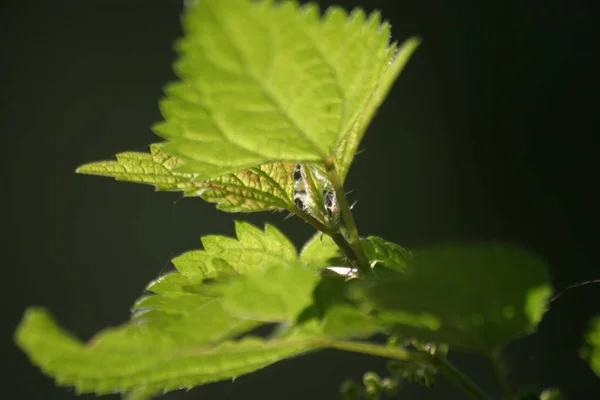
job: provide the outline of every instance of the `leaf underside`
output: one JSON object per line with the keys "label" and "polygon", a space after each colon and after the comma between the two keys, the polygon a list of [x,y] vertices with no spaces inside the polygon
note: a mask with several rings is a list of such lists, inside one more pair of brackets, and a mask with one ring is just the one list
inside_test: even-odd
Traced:
{"label": "leaf underside", "polygon": [[76,169],[79,173],[112,177],[118,180],[154,185],[157,191],[181,191],[186,196],[198,196],[206,201],[217,204],[218,209],[228,212],[251,212],[286,209],[291,210],[295,207],[294,198],[295,193],[294,182],[294,171],[297,165],[292,162],[277,162],[262,164],[255,167],[232,174],[218,176],[208,180],[199,180],[195,174],[178,172],[174,170],[183,163],[181,159],[167,154],[162,149],[162,144],[152,144],[150,153],[128,152],[117,154],[115,161],[104,161],[87,164]]}

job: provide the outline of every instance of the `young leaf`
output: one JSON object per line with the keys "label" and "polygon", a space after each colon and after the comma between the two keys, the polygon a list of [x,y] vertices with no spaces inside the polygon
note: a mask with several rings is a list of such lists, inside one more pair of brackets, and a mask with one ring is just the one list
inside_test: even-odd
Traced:
{"label": "young leaf", "polygon": [[302,335],[288,336],[284,339],[268,341],[252,338],[226,342],[217,345],[203,346],[192,339],[185,341],[167,331],[144,324],[129,325],[102,333],[86,345],[61,330],[44,309],[32,308],[27,311],[16,333],[17,343],[44,372],[56,379],[57,384],[64,386],[74,386],[79,394],[93,392],[100,395],[118,392],[149,393],[166,392],[239,376],[267,366],[273,363],[320,347],[320,341]]}
{"label": "young leaf", "polygon": [[372,267],[378,264],[381,264],[386,267],[399,272],[407,271],[410,253],[395,243],[387,242],[379,237],[371,236],[361,240],[361,242],[366,255],[370,262]]}
{"label": "young leaf", "polygon": [[[179,56],[175,69],[181,81],[166,86],[166,98],[159,104],[165,121],[154,126],[155,132],[167,140],[166,150],[182,158],[185,162],[178,170],[196,173],[201,180],[250,168],[267,162],[284,161],[320,162],[333,155],[338,145],[354,127],[380,81],[387,87],[388,71],[396,69],[395,48],[389,46],[389,25],[381,23],[378,13],[367,18],[362,10],[356,10],[349,16],[341,8],[330,8],[323,19],[315,5],[300,6],[290,0],[274,6],[272,1],[230,0],[204,0],[191,3],[183,17],[184,37],[177,45]],[[363,117],[363,126],[369,122]]]}
{"label": "young leaf", "polygon": [[366,296],[381,313],[381,319],[398,324],[393,328],[401,335],[409,337],[415,336],[428,341],[444,343],[472,350],[493,350],[516,338],[533,331],[544,314],[551,289],[545,264],[535,257],[519,249],[507,246],[506,245],[443,245],[424,248],[413,253],[410,272],[382,280],[366,288]]}
{"label": "young leaf", "polygon": [[182,163],[181,159],[167,154],[161,150],[162,144],[152,144],[150,153],[128,152],[117,154],[117,161],[105,161],[86,164],[77,169],[78,173],[113,177],[117,180],[155,185],[158,191],[181,191],[187,196],[198,196],[206,201],[217,204],[218,209],[228,212],[253,212],[294,208],[294,177],[295,163],[277,162],[263,164],[237,173],[220,176],[204,181],[198,180],[194,174],[177,172],[173,170]]}
{"label": "young leaf", "polygon": [[346,264],[342,259],[339,249],[331,237],[317,231],[302,248],[300,257],[301,261],[312,268],[319,269],[334,265],[345,266]]}
{"label": "young leaf", "polygon": [[286,261],[295,262],[298,258],[296,249],[289,239],[273,226],[267,224],[263,231],[246,222],[235,222],[237,239],[216,235],[204,236],[201,241],[205,250],[193,250],[171,260],[176,267],[183,275],[200,275],[206,278],[217,278],[223,276],[240,274],[244,275],[264,272],[265,268],[272,264],[278,265]]}
{"label": "young leaf", "polygon": [[329,180],[324,176],[315,168],[308,164],[300,164],[300,178],[297,182],[297,188],[295,198],[301,202],[303,208],[311,215],[319,221],[327,226],[332,226],[331,217],[338,218],[338,210],[334,209],[336,205],[335,200],[335,194],[332,190]]}
{"label": "young leaf", "polygon": [[600,316],[597,316],[590,321],[590,326],[585,338],[586,343],[580,351],[580,356],[585,360],[587,360],[592,370],[600,377]]}

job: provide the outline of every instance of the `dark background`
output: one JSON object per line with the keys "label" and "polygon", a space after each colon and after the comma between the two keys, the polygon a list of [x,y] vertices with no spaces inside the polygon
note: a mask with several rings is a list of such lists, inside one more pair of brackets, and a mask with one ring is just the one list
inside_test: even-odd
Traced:
{"label": "dark background", "polygon": [[[597,131],[597,65],[593,64],[593,52],[597,51],[591,6],[581,1],[496,1],[355,0],[338,2],[349,8],[360,5],[369,10],[380,9],[393,26],[395,40],[418,34],[425,39],[374,121],[351,170],[348,184],[361,234],[375,234],[408,247],[445,240],[503,240],[535,251],[549,262],[556,289],[600,276],[598,248],[598,202],[593,193],[598,182],[597,149],[591,139]],[[85,340],[102,327],[124,321],[134,300],[142,293],[145,284],[169,268],[170,257],[199,246],[200,235],[233,233],[232,218],[274,222],[299,245],[312,234],[308,226],[293,219],[284,221],[281,214],[227,215],[198,199],[183,199],[175,193],[154,193],[150,187],[73,174],[81,163],[110,158],[115,152],[144,149],[157,140],[148,127],[161,119],[157,107],[163,84],[173,79],[171,42],[179,36],[180,1],[150,0],[23,1],[4,3],[0,12],[2,83],[0,121],[3,141],[4,220],[2,287],[2,389],[10,399],[75,399],[71,389],[57,388],[32,365],[12,342],[13,331],[26,307],[33,304],[48,306],[60,323]],[[600,398],[600,381],[576,355],[588,319],[600,311],[600,284],[590,284],[568,291],[555,301],[536,334],[510,345],[507,352],[512,383],[560,387],[571,400]],[[383,372],[384,360],[334,351],[326,351],[289,360],[239,379],[165,396],[170,399],[335,399],[340,381],[371,369]],[[452,354],[452,360],[491,392],[498,392],[486,363],[472,355]],[[407,399],[460,399],[464,396],[442,378],[434,390],[409,386],[402,396]]]}

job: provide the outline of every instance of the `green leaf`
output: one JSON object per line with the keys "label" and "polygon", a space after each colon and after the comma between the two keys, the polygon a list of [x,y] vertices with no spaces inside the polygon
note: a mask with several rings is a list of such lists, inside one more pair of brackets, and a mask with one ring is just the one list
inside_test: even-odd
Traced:
{"label": "green leaf", "polygon": [[596,375],[600,377],[600,315],[593,318],[590,322],[589,329],[585,336],[585,344],[580,351],[580,356],[589,363],[590,367],[594,371]]}
{"label": "green leaf", "polygon": [[297,163],[285,162],[274,162],[265,164],[235,173],[213,178],[205,182],[200,197],[209,202],[216,203],[219,210],[227,212],[251,212],[286,209],[291,211],[295,209],[294,197],[295,193],[294,182],[294,173]]}
{"label": "green leaf", "polygon": [[155,396],[159,395],[160,391],[153,390],[149,390],[145,388],[142,387],[131,392],[127,393],[122,396],[123,400],[149,400],[153,398]]}
{"label": "green leaf", "polygon": [[319,280],[319,275],[316,271],[298,263],[274,265],[263,274],[237,278],[225,283],[220,290],[223,295],[223,305],[231,315],[241,319],[255,320],[269,322],[293,322],[303,310],[311,305],[313,301],[313,292]]}
{"label": "green leaf", "polygon": [[396,244],[389,242],[387,242],[381,238],[373,236],[371,236],[361,240],[361,242],[366,255],[370,262],[372,267],[374,267],[378,264],[399,272],[407,271],[410,254],[407,250]]}
{"label": "green leaf", "polygon": [[396,321],[395,331],[402,336],[448,344],[470,350],[493,350],[516,338],[533,331],[544,314],[551,289],[545,264],[537,258],[517,248],[500,245],[460,245],[431,246],[414,252],[409,273],[390,275],[366,288],[364,294],[380,312],[380,318],[392,324]]}
{"label": "green leaf", "polygon": [[[395,47],[389,45],[389,25],[381,22],[376,12],[367,18],[362,10],[356,10],[349,16],[341,8],[331,7],[322,19],[317,6],[310,4],[300,8],[297,3],[289,1],[276,5],[271,1],[231,0],[202,0],[187,7],[183,20],[184,38],[176,44],[179,55],[175,68],[180,81],[166,86],[166,98],[159,103],[165,120],[154,127],[155,133],[168,140],[165,150],[185,160],[179,170],[196,173],[201,180],[250,168],[266,162],[281,161],[321,162],[334,155],[338,146],[355,126],[358,119],[372,97],[373,90],[390,79],[387,71],[396,69]],[[369,122],[363,116],[361,126]]]}
{"label": "green leaf", "polygon": [[319,269],[334,265],[339,266],[344,266],[347,264],[342,260],[342,256],[337,246],[331,237],[320,232],[316,232],[303,247],[301,251],[300,260],[312,268]]}
{"label": "green leaf", "polygon": [[187,275],[177,272],[170,272],[152,281],[146,288],[148,291],[165,296],[179,296],[183,294],[193,293],[197,293],[199,288],[205,279],[205,275]]}
{"label": "green leaf", "polygon": [[412,37],[404,42],[395,54],[392,62],[388,65],[382,66],[380,78],[375,89],[371,94],[368,101],[355,121],[347,135],[343,138],[336,151],[336,168],[341,181],[344,182],[361,140],[364,135],[376,112],[387,96],[397,78],[420,43],[420,39]]}
{"label": "green leaf", "polygon": [[198,196],[202,190],[203,182],[193,182],[194,174],[174,172],[174,169],[182,163],[181,159],[167,154],[161,150],[162,144],[152,144],[150,147],[151,153],[129,152],[120,153],[116,155],[116,161],[107,161],[95,162],[83,165],[76,169],[76,173],[112,177],[119,181],[133,182],[154,185],[157,191],[181,191],[188,196]]}
{"label": "green leaf", "polygon": [[87,344],[82,343],[58,327],[45,310],[31,307],[26,313],[16,333],[16,342],[45,373],[55,378],[60,386],[74,386],[79,394],[93,392],[100,395],[118,392],[148,393],[166,392],[239,376],[267,366],[273,363],[320,347],[320,342],[310,337],[299,335],[291,335],[281,340],[266,341],[261,339],[247,338],[235,341],[229,341],[216,345],[203,346],[192,339],[185,341],[167,331],[145,324],[128,325],[101,333]]}
{"label": "green leaf", "polygon": [[205,250],[196,250],[187,252],[171,260],[176,267],[183,275],[198,275],[208,278],[216,278],[240,274],[244,275],[264,272],[265,268],[273,264],[278,265],[284,262],[296,262],[298,258],[294,245],[278,230],[274,226],[267,224],[263,231],[246,222],[235,222],[237,239],[216,235],[204,236],[201,240]]}
{"label": "green leaf", "polygon": [[377,320],[355,306],[348,304],[335,304],[326,311],[322,324],[322,328],[325,335],[334,338],[367,338],[375,334],[384,330],[384,326]]}
{"label": "green leaf", "polygon": [[181,159],[167,154],[161,150],[162,144],[152,144],[150,153],[128,152],[117,154],[117,161],[104,161],[87,164],[78,168],[76,172],[86,174],[112,177],[120,181],[124,181],[154,185],[158,191],[181,191],[187,196],[198,196],[206,201],[217,204],[218,209],[228,212],[252,212],[285,209],[291,210],[295,207],[294,198],[294,171],[297,163],[279,162],[267,163],[233,174],[229,174],[202,181],[197,179],[196,174],[176,172],[175,168],[183,163]]}

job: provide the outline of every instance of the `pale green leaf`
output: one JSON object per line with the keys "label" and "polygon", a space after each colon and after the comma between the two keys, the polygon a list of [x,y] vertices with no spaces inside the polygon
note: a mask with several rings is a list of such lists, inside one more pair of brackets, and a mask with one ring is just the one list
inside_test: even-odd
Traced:
{"label": "pale green leaf", "polygon": [[362,10],[356,10],[349,16],[341,8],[330,8],[323,18],[314,4],[300,8],[295,2],[288,1],[275,5],[270,1],[232,0],[202,0],[187,7],[183,20],[184,38],[176,44],[179,55],[175,70],[181,80],[166,87],[166,98],[159,104],[165,121],[153,127],[156,133],[168,140],[166,150],[184,159],[180,171],[193,172],[203,179],[235,172],[273,161],[294,161],[319,162],[334,154],[339,144],[355,126],[381,77],[387,79],[387,71],[395,68],[394,47],[389,45],[389,25],[381,22],[378,13],[367,18]]}
{"label": "pale green leaf", "polygon": [[318,272],[299,263],[288,263],[273,266],[263,274],[244,277],[232,280],[222,285],[221,292],[223,296],[223,305],[230,314],[241,319],[256,320],[268,322],[293,322],[303,310],[311,305],[313,301],[313,293],[320,277]]}
{"label": "pale green leaf", "polygon": [[171,260],[176,267],[183,275],[199,275],[208,278],[215,278],[240,274],[244,275],[263,272],[265,268],[273,264],[278,265],[282,262],[294,262],[298,260],[297,252],[293,244],[278,230],[273,226],[267,224],[263,231],[246,222],[236,222],[236,231],[237,239],[216,235],[204,236],[201,241],[205,250],[198,250],[190,251]]}
{"label": "pale green leaf", "polygon": [[116,180],[154,185],[157,191],[181,191],[188,196],[198,196],[203,188],[203,182],[193,182],[194,174],[174,172],[175,168],[182,163],[181,159],[167,154],[161,150],[161,144],[150,145],[151,153],[125,152],[117,154],[115,161],[103,161],[86,164],[77,168],[76,173],[112,177]]}
{"label": "pale green leaf", "polygon": [[397,78],[420,43],[420,39],[414,37],[407,40],[403,43],[395,54],[393,60],[390,65],[385,65],[381,67],[380,78],[374,90],[371,94],[368,101],[358,117],[355,121],[348,134],[343,137],[336,150],[336,168],[339,176],[342,182],[344,181],[361,140],[364,135],[376,112],[387,96]]}
{"label": "pale green leaf", "polygon": [[493,350],[520,336],[533,332],[544,314],[551,291],[546,265],[536,257],[517,248],[500,245],[460,245],[433,246],[414,251],[409,273],[387,274],[385,279],[376,281],[366,288],[366,296],[380,312],[380,319],[391,324],[396,323],[395,330],[403,336],[414,336],[424,340],[445,343],[466,349],[479,350]]}
{"label": "pale green leaf", "polygon": [[183,341],[180,337],[145,324],[129,325],[102,333],[85,345],[61,329],[43,309],[33,308],[27,311],[16,333],[16,342],[45,373],[55,378],[59,386],[74,386],[78,393],[94,392],[99,395],[120,392],[146,393],[165,392],[236,377],[267,366],[275,362],[320,347],[319,341],[305,336],[291,336],[285,339],[268,341],[252,338],[224,342],[217,345],[203,346],[191,340]]}
{"label": "pale green leaf", "polygon": [[302,248],[300,258],[305,264],[313,268],[319,269],[334,265],[344,266],[346,264],[340,259],[342,258],[339,249],[331,237],[320,232],[316,232]]}
{"label": "pale green leaf", "polygon": [[589,329],[585,336],[585,344],[580,351],[580,356],[589,363],[590,367],[594,371],[596,375],[600,377],[600,316],[595,316],[590,322]]}
{"label": "pale green leaf", "polygon": [[366,256],[369,260],[373,268],[378,264],[380,264],[395,271],[402,272],[407,270],[410,256],[409,252],[400,246],[394,243],[388,242],[379,237],[371,236],[364,239],[360,239]]}
{"label": "pale green leaf", "polygon": [[294,198],[294,171],[297,163],[279,162],[267,163],[232,174],[215,177],[209,180],[198,180],[195,174],[177,172],[173,170],[182,163],[181,159],[167,154],[161,150],[162,144],[152,144],[150,153],[128,152],[117,154],[116,161],[104,161],[87,164],[77,168],[78,173],[112,177],[120,181],[124,181],[154,185],[158,191],[181,191],[187,196],[198,196],[206,201],[217,204],[218,209],[228,212],[252,212],[285,209],[291,210],[295,207]]}
{"label": "pale green leaf", "polygon": [[285,209],[292,211],[295,207],[294,197],[295,193],[294,182],[294,173],[297,163],[285,162],[273,162],[263,164],[249,169],[211,179],[203,182],[203,189],[200,193],[201,198],[212,203],[216,203],[219,210],[227,212],[250,212]]}

